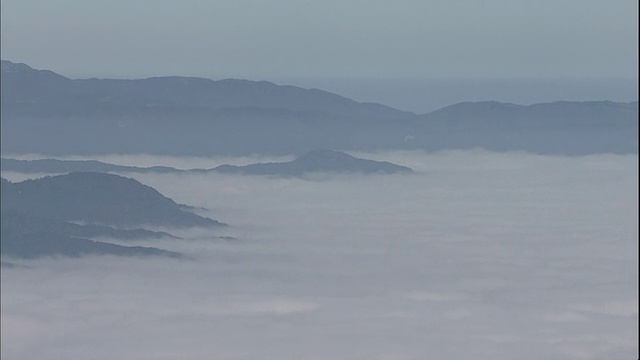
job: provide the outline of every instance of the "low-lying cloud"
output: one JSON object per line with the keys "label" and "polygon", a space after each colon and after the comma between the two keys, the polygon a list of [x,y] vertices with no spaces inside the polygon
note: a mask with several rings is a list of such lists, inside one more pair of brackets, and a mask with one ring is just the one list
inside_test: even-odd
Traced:
{"label": "low-lying cloud", "polygon": [[[181,203],[205,208],[206,215],[229,224],[228,228],[211,232],[199,230],[177,232],[183,239],[148,240],[135,242],[187,253],[189,260],[104,257],[12,261],[29,267],[2,268],[2,358],[95,359],[314,359],[534,358],[559,359],[638,358],[638,155],[601,155],[582,157],[557,157],[476,151],[456,151],[433,154],[402,152],[354,155],[411,166],[418,174],[382,176],[355,175],[297,179],[211,174],[127,174]],[[163,165],[192,167],[193,159],[164,165],[161,158],[139,157],[136,166]]]}

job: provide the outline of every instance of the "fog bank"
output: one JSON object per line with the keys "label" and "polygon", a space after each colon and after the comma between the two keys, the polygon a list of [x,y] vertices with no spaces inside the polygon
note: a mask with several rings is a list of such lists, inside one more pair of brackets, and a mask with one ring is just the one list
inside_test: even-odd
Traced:
{"label": "fog bank", "polygon": [[[203,213],[231,225],[223,231],[181,231],[182,240],[139,241],[191,256],[194,260],[117,258],[49,259],[16,262],[29,267],[2,268],[2,358],[97,359],[321,359],[528,358],[565,359],[638,358],[638,156],[598,155],[583,157],[557,157],[477,151],[454,151],[441,153],[399,152],[354,155],[411,166],[418,174],[382,176],[311,176],[300,180],[256,176],[127,174],[181,203],[206,208]],[[128,165],[167,165],[161,158],[137,157]],[[174,159],[170,166],[193,166],[194,159]],[[219,239],[222,234],[236,239]]]}

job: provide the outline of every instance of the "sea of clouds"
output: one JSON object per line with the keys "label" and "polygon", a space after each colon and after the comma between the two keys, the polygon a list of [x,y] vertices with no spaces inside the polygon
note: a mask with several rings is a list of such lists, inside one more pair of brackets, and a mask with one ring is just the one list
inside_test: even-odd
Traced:
{"label": "sea of clouds", "polygon": [[[304,179],[208,174],[125,174],[155,188],[175,201],[201,208],[201,213],[229,224],[228,228],[213,231],[198,229],[171,231],[184,239],[146,240],[126,243],[153,246],[183,252],[189,259],[98,257],[71,259],[9,260],[19,266],[1,269],[2,359],[346,359],[593,359],[638,357],[638,155],[606,155],[578,157],[541,156],[523,153],[495,153],[476,150],[434,153],[412,152],[359,153],[354,155],[413,167],[417,174],[382,176],[312,174]],[[141,166],[164,165],[182,168],[213,167],[222,163],[244,164],[267,159],[170,158],[141,155],[101,157],[102,161]],[[22,174],[2,173],[12,181],[28,177]]]}

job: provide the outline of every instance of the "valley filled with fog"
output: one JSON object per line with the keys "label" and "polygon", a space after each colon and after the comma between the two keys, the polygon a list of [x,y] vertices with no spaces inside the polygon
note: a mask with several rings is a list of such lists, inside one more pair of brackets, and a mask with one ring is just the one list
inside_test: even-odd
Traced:
{"label": "valley filled with fog", "polygon": [[[302,178],[213,174],[124,173],[179,203],[194,206],[195,212],[230,225],[214,229],[166,229],[181,239],[101,240],[118,244],[152,246],[185,254],[186,258],[92,256],[73,258],[10,259],[2,271],[2,358],[93,359],[401,359],[524,358],[565,359],[636,358],[638,351],[638,155],[547,156],[524,153],[469,150],[428,153],[421,151],[350,153],[363,158],[391,162],[412,168],[416,173],[385,175],[308,174]],[[137,155],[103,155],[90,158],[131,166],[172,166],[180,169],[207,168],[229,163],[241,165],[257,162],[291,160],[293,156],[220,158]],[[45,175],[2,171],[5,178],[14,182]]]}

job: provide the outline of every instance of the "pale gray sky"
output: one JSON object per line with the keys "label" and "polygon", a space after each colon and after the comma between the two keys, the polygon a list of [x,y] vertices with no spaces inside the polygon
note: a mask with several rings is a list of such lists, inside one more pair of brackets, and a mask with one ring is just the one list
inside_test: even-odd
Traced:
{"label": "pale gray sky", "polygon": [[[386,88],[389,80],[462,79],[603,79],[618,78],[635,80],[638,75],[638,2],[634,0],[540,0],[534,1],[490,0],[477,1],[413,0],[388,1],[376,0],[268,0],[199,1],[83,0],[2,0],[2,58],[56,71],[70,77],[105,77],[134,78],[162,75],[191,75],[217,79],[231,77],[299,84],[310,87],[322,85],[329,90],[345,90],[344,79],[377,80],[380,88]],[[391,94],[358,98],[359,93],[375,93],[375,85],[367,90],[364,85],[346,95],[361,101],[387,99],[393,105],[424,112],[428,107],[393,102]],[[342,84],[314,81],[308,79],[341,79]],[[609,100],[625,100],[623,96],[610,95]],[[505,99],[515,91],[504,88]],[[408,91],[416,84],[395,90]],[[446,99],[433,106],[455,101]]]}
{"label": "pale gray sky", "polygon": [[637,77],[638,46],[638,2],[634,0],[552,0],[520,1],[490,0],[478,1],[410,0],[392,1],[370,0],[268,0],[199,1],[81,0],[2,0],[2,57],[62,72],[72,76],[95,75],[124,77],[163,74],[258,78],[297,77],[429,78],[438,77],[486,78],[537,77]]}

